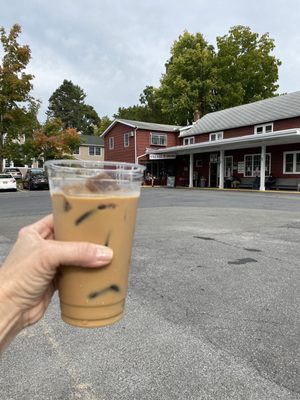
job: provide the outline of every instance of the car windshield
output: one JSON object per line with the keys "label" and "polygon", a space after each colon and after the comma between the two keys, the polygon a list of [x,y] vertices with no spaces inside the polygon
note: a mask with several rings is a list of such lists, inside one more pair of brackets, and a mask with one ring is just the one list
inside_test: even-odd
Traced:
{"label": "car windshield", "polygon": [[19,169],[15,168],[9,168],[5,170],[8,172],[20,172]]}
{"label": "car windshield", "polygon": [[31,172],[32,176],[36,176],[43,177],[45,176],[45,172],[43,170],[41,171],[33,171]]}
{"label": "car windshield", "polygon": [[12,176],[8,174],[0,174],[0,179],[7,179],[12,178]]}

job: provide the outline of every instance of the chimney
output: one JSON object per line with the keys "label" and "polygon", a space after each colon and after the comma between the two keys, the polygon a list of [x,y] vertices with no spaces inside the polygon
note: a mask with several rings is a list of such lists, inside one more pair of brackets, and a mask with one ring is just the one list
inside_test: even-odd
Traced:
{"label": "chimney", "polygon": [[193,112],[194,123],[198,121],[201,117],[200,111],[199,110],[195,110],[194,114]]}

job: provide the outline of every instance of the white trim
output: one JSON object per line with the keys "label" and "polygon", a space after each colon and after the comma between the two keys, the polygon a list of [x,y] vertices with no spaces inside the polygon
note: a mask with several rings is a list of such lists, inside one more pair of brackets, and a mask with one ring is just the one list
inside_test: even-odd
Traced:
{"label": "white trim", "polygon": [[[269,133],[273,132],[273,124],[274,126],[273,122],[271,123],[269,123],[257,125],[254,126],[254,133],[255,135],[259,135],[267,133]],[[267,126],[271,126],[271,130],[270,132],[266,132],[266,128]],[[261,133],[259,133],[257,132],[257,128],[263,128],[263,132]]]}
{"label": "white trim", "polygon": [[124,147],[125,148],[129,147],[129,132],[125,132],[127,133],[124,133],[123,139],[123,143]]}
{"label": "white trim", "polygon": [[[157,146],[165,146],[163,147],[167,146],[167,134],[162,133],[150,132],[150,145]],[[164,138],[164,144],[158,143],[153,143],[152,140],[153,137],[155,137],[159,138],[159,142],[161,137],[162,138]]]}
{"label": "white trim", "polygon": [[[286,174],[291,175],[295,175],[300,174],[300,170],[298,173],[296,170],[296,155],[299,154],[300,154],[300,150],[296,150],[294,151],[289,151],[283,152],[283,173]],[[293,154],[293,172],[287,172],[286,169],[286,155],[288,154]]]}
{"label": "white trim", "polygon": [[[223,135],[224,135],[223,131],[218,131],[220,132],[214,132],[209,134],[209,141],[218,141],[223,140]],[[212,138],[215,137],[215,139]]]}
{"label": "white trim", "polygon": [[152,149],[147,149],[148,154],[151,153],[165,153],[170,152],[178,154],[189,154],[191,151],[195,153],[217,151],[221,149],[229,150],[245,148],[249,148],[257,146],[261,146],[264,141],[269,146],[274,145],[300,142],[300,128],[293,128],[295,129],[290,129],[263,134],[255,135],[247,135],[234,138],[225,139],[218,141],[196,143],[192,145],[182,146],[184,145],[169,147],[165,149],[160,149],[156,150]]}
{"label": "white trim", "polygon": [[[260,156],[260,159],[262,153],[246,153],[248,154],[244,154],[244,171],[243,176],[248,178],[255,177],[255,175],[253,169],[253,157],[256,156]],[[247,156],[251,156],[252,158],[252,164],[251,169],[252,167],[252,174],[250,175],[246,175],[246,158]],[[271,167],[269,169],[269,172],[273,171],[272,170],[272,166],[271,168],[272,162],[271,157],[271,153],[267,152],[269,153],[265,153],[265,155],[266,159],[268,155],[269,159],[269,166],[265,161],[265,166]],[[260,161],[260,167],[261,165],[261,160]],[[261,176],[261,172],[260,170],[260,174]]]}
{"label": "white trim", "polygon": [[187,145],[194,144],[195,142],[195,136],[190,136],[192,137],[184,137],[183,140],[183,145]]}
{"label": "white trim", "polygon": [[109,150],[113,150],[114,148],[114,137],[112,136],[110,137],[109,138]]}

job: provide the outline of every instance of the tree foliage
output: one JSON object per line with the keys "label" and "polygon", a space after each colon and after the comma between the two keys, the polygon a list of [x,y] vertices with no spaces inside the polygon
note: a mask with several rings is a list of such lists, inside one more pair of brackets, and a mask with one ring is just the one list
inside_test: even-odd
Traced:
{"label": "tree foliage", "polygon": [[96,129],[95,127],[95,132],[93,133],[97,136],[100,136],[108,127],[112,122],[112,120],[106,115],[102,117],[100,123]]}
{"label": "tree foliage", "polygon": [[213,47],[208,44],[200,32],[193,35],[185,31],[173,45],[171,49],[171,57],[166,65],[166,71],[161,80],[161,85],[158,91],[158,96],[161,102],[163,114],[168,115],[170,121],[179,124],[185,124],[193,119],[193,113],[197,108],[202,115],[214,110],[212,97],[214,85],[213,66],[214,56],[215,56]]}
{"label": "tree foliage", "polygon": [[218,52],[216,58],[216,72],[217,90],[215,103],[218,109],[222,109],[252,102],[274,96],[274,95],[279,86],[275,83],[278,81],[278,68],[282,63],[271,54],[275,47],[274,40],[266,33],[259,37],[258,33],[253,33],[250,28],[239,25],[231,28],[228,35],[217,37],[217,42]]}
{"label": "tree foliage", "polygon": [[62,84],[50,97],[48,109],[46,113],[49,118],[59,118],[63,123],[65,128],[75,128],[83,134],[87,134],[92,135],[94,132],[94,126],[99,125],[100,119],[97,113],[92,106],[85,104],[86,93],[77,85],[73,85],[72,81],[64,80]]}
{"label": "tree foliage", "polygon": [[81,144],[81,139],[76,129],[72,128],[64,128],[64,123],[55,117],[54,119],[49,119],[40,129],[35,132],[31,141],[31,148],[35,158],[39,159],[43,158],[45,161],[50,159],[71,158],[74,151]]}
{"label": "tree foliage", "polygon": [[216,49],[206,41],[201,33],[191,34],[186,31],[172,45],[170,58],[166,64],[166,71],[162,76],[159,88],[147,87],[140,97],[140,104],[126,108],[119,108],[117,116],[123,118],[183,125],[192,122],[195,110],[199,111],[202,116],[207,113],[271,97],[276,95],[278,76],[278,68],[282,63],[271,54],[275,47],[274,40],[266,33],[260,36],[248,27],[238,25],[231,28],[228,35],[217,37],[217,44]]}
{"label": "tree foliage", "polygon": [[[3,162],[3,158],[13,158],[16,154],[16,149],[18,144],[16,140],[32,131],[38,124],[37,114],[39,103],[34,100],[30,93],[32,86],[33,75],[25,72],[31,57],[30,49],[28,45],[20,45],[18,41],[21,31],[21,27],[16,23],[7,34],[4,28],[0,26],[0,39],[3,50],[2,64],[0,64],[0,171],[2,168]],[[23,153],[18,150],[18,158]]]}

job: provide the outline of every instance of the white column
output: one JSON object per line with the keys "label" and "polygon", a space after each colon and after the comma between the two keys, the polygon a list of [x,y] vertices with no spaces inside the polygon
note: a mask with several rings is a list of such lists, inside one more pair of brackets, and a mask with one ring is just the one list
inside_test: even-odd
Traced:
{"label": "white column", "polygon": [[220,150],[220,155],[219,172],[219,188],[222,189],[224,188],[224,150]]}
{"label": "white column", "polygon": [[192,188],[193,186],[193,160],[194,158],[192,152],[190,155],[189,175],[189,187]]}
{"label": "white column", "polygon": [[265,176],[266,158],[266,145],[262,145],[261,148],[261,157],[260,174],[260,190],[263,191],[265,190]]}

